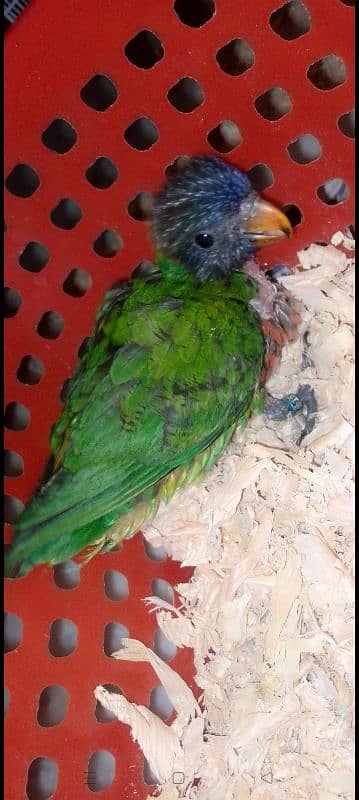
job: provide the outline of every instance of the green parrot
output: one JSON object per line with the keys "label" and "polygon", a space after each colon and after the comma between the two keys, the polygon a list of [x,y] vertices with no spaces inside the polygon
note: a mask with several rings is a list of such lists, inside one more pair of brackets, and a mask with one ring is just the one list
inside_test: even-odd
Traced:
{"label": "green parrot", "polygon": [[266,277],[252,258],[258,247],[291,235],[291,226],[286,216],[256,194],[247,176],[218,157],[191,158],[180,172],[171,175],[153,200],[152,233],[156,255],[154,264],[145,263],[134,271],[130,280],[108,291],[98,311],[94,329],[71,380],[69,394],[51,436],[51,459],[47,472],[17,524],[14,539],[6,555],[5,574],[9,577],[20,577],[39,564],[55,564],[78,555],[84,563],[96,553],[113,548],[118,542],[133,535],[154,516],[161,500],[167,502],[176,490],[196,480],[217,461],[238,425],[245,426],[252,411],[263,409],[263,388],[270,371],[277,365],[284,342],[295,338],[300,314],[298,306],[281,284]]}

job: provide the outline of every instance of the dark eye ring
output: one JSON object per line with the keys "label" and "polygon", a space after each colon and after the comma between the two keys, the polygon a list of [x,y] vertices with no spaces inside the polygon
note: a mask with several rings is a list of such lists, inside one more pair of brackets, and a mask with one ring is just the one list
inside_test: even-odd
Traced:
{"label": "dark eye ring", "polygon": [[195,241],[197,245],[198,245],[202,248],[208,248],[212,247],[214,243],[214,239],[213,238],[210,234],[206,233],[200,233],[195,237]]}

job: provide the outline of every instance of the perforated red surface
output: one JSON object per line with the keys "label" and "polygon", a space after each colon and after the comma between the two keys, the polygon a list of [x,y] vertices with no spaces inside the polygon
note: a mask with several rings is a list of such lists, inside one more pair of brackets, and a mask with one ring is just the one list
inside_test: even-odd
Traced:
{"label": "perforated red surface", "polygon": [[[250,5],[246,0],[184,0],[155,2],[62,0],[61,4],[34,0],[6,36],[5,148],[6,204],[6,403],[7,491],[6,520],[14,522],[40,474],[48,454],[49,431],[61,408],[60,389],[73,370],[80,342],[90,333],[95,311],[105,290],[152,252],[145,225],[128,214],[128,204],[140,191],[150,192],[161,183],[166,166],[179,155],[226,150],[226,158],[245,169],[265,163],[275,178],[267,197],[294,207],[294,221],[302,216],[291,242],[263,252],[263,263],[294,262],[297,249],[315,240],[328,240],[331,234],[353,222],[353,120],[350,114],[353,104],[353,7],[342,0],[294,2],[273,17],[281,3],[269,0]],[[130,699],[147,705],[156,680],[148,667],[116,662],[104,653],[105,628],[110,622],[126,625],[130,635],[152,646],[156,623],[141,599],[151,593],[151,580],[161,577],[173,584],[191,574],[169,559],[159,562],[147,557],[140,534],[119,551],[97,558],[82,571],[77,588],[59,588],[50,569],[39,569],[20,581],[6,581],[6,686],[10,694],[6,725],[6,800],[36,799],[54,796],[62,800],[80,800],[100,785],[94,761],[87,784],[88,760],[95,751],[108,750],[116,760],[115,778],[103,792],[105,798],[144,798],[149,788],[143,781],[143,758],[124,725],[96,720],[93,690],[98,683],[116,683]],[[58,774],[43,792],[38,762],[28,768],[40,756],[57,763]],[[189,680],[192,672],[191,652],[183,650],[170,662]],[[116,576],[103,575],[113,569],[128,577],[129,597],[116,600]],[[344,202],[329,205],[316,195],[328,200],[335,184],[325,185],[335,177],[341,179],[340,190],[350,194]],[[147,28],[158,38],[146,35],[129,45],[134,36]],[[83,89],[96,74],[107,76],[111,83],[102,80]],[[111,647],[113,629],[107,629],[105,648]],[[313,67],[309,67],[332,53],[337,57]],[[316,138],[290,145],[306,133]],[[52,690],[39,695],[49,686],[63,687],[67,693]],[[113,163],[101,162],[87,172],[96,159],[105,157]],[[144,117],[152,121],[136,127],[131,124]],[[115,232],[111,239],[100,235],[107,230]],[[53,626],[60,618],[74,623]],[[225,48],[236,37],[244,42]],[[141,216],[137,202],[130,212]],[[216,127],[227,119],[233,126]],[[193,81],[176,85],[185,76]],[[284,91],[267,94],[274,86]]]}

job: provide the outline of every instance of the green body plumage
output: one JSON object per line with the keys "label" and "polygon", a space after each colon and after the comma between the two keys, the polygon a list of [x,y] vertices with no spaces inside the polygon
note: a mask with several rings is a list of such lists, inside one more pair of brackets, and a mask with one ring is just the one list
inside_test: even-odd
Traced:
{"label": "green body plumage", "polygon": [[[264,351],[260,320],[248,304],[258,291],[253,281],[243,273],[234,273],[227,282],[213,281],[201,285],[176,264],[159,257],[159,270],[147,279],[135,278],[129,288],[111,290],[99,311],[95,333],[81,359],[62,414],[52,433],[51,444],[55,465],[54,474],[27,507],[17,527],[16,544],[8,558],[7,569],[12,570],[15,563],[21,562],[23,573],[37,563],[62,561],[97,543],[104,544],[106,531],[116,523],[116,537],[133,534],[144,519],[152,516],[161,497],[168,498],[174,490],[215,461],[240,421],[246,422],[257,389]],[[178,471],[176,481],[163,481],[174,470]],[[141,504],[140,514],[130,514]]]}
{"label": "green body plumage", "polygon": [[180,175],[169,178],[155,199],[151,228],[158,253],[156,265],[136,270],[130,282],[110,291],[99,308],[94,334],[86,345],[71,383],[65,406],[51,436],[52,461],[40,487],[21,516],[5,564],[6,576],[23,575],[38,563],[58,563],[81,553],[91,557],[97,550],[111,548],[118,540],[133,535],[145,521],[152,518],[161,499],[168,500],[176,489],[195,480],[216,461],[239,423],[245,424],[252,410],[260,404],[260,393],[268,371],[279,358],[285,330],[293,330],[290,304],[284,291],[270,285],[255,264],[247,263],[263,235],[265,242],[288,234],[291,226],[282,213],[258,198],[245,174],[217,158],[193,158]]}

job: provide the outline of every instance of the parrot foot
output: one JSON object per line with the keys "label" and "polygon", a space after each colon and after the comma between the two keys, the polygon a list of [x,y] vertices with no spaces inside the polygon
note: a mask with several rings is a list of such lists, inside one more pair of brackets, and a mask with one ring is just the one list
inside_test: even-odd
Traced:
{"label": "parrot foot", "polygon": [[266,396],[263,413],[266,418],[272,421],[280,422],[284,421],[290,417],[301,415],[303,424],[302,430],[297,442],[298,445],[313,429],[315,424],[315,416],[318,409],[317,402],[313,388],[308,384],[303,385],[299,385],[296,393],[288,394],[281,398],[276,398],[268,393]]}
{"label": "parrot foot", "polygon": [[270,269],[266,271],[266,275],[273,281],[278,282],[282,276],[283,277],[287,276],[291,274],[291,270],[286,264],[278,263]]}

